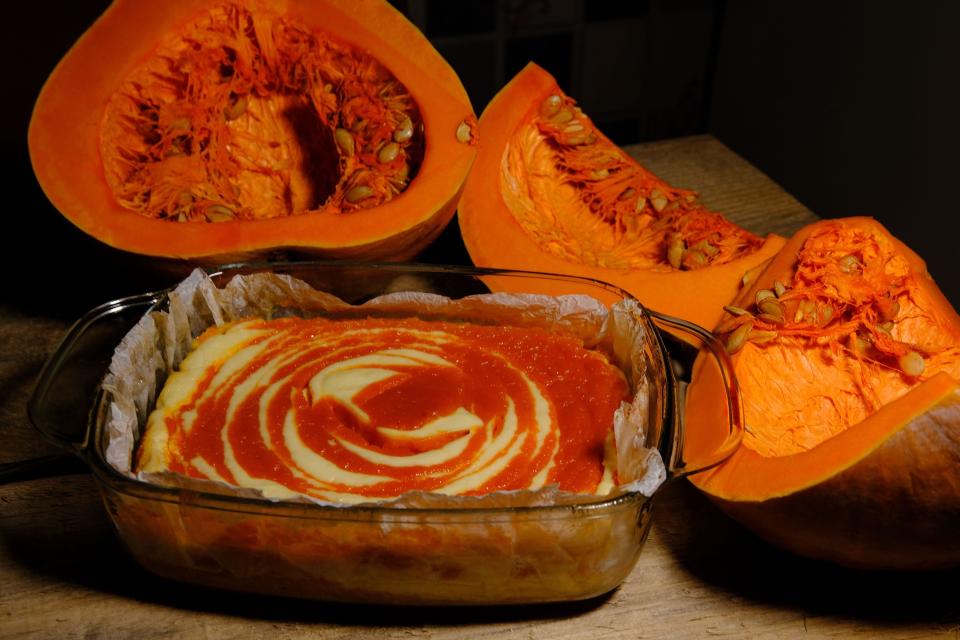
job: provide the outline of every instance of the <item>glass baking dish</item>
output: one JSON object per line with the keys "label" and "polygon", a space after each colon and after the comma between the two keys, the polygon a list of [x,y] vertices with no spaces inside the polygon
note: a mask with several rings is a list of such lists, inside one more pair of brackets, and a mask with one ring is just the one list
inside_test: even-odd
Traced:
{"label": "glass baking dish", "polygon": [[[124,545],[143,567],[164,577],[216,587],[278,595],[338,601],[407,604],[494,604],[563,601],[594,597],[617,587],[633,569],[651,526],[653,496],[634,491],[566,505],[460,508],[404,508],[374,505],[344,507],[276,501],[151,484],[123,475],[106,461],[104,428],[110,393],[100,385],[113,353],[126,333],[145,312],[165,307],[170,290],[116,300],[95,308],[75,323],[44,367],[28,407],[31,422],[47,438],[78,455],[93,471],[107,510]],[[642,346],[655,382],[646,445],[659,451],[669,481],[718,465],[739,445],[742,429],[739,394],[724,350],[709,332],[689,323],[642,308],[648,343]],[[455,299],[492,290],[587,294],[608,304],[630,294],[600,281],[558,275],[429,265],[303,262],[231,265],[208,274],[219,287],[237,275],[266,271],[287,274],[355,305],[387,292],[412,291],[436,293]],[[684,411],[686,383],[695,364],[712,368],[719,383],[711,387],[710,412],[696,411],[698,423],[685,426],[696,437],[685,447]]]}

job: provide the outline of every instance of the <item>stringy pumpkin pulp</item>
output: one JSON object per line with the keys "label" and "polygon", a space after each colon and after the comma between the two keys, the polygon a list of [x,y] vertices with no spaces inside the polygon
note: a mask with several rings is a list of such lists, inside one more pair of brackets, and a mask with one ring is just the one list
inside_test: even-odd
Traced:
{"label": "stringy pumpkin pulp", "polygon": [[635,162],[601,133],[571,98],[556,93],[543,100],[531,121],[517,129],[503,155],[499,181],[504,201],[521,227],[543,250],[567,261],[614,269],[689,270],[725,263],[752,253],[763,244],[763,239],[741,228],[700,204],[693,192],[671,186]]}
{"label": "stringy pumpkin pulp", "polygon": [[731,353],[736,353],[736,370],[745,402],[746,433],[743,445],[765,457],[777,457],[805,451],[858,423],[941,370],[960,380],[960,337],[934,314],[931,302],[920,288],[919,275],[887,236],[874,232],[871,227],[836,222],[822,225],[805,240],[792,270],[774,282],[773,289],[759,289],[750,305],[726,307],[730,315],[717,329]]}
{"label": "stringy pumpkin pulp", "polygon": [[214,8],[160,46],[155,55],[136,69],[110,101],[103,118],[101,152],[110,186],[122,206],[154,219],[216,222],[277,217],[313,211],[342,212],[378,206],[404,190],[421,162],[424,145],[419,109],[403,85],[379,61],[324,34],[312,32],[295,20],[265,11],[253,13],[235,3]]}

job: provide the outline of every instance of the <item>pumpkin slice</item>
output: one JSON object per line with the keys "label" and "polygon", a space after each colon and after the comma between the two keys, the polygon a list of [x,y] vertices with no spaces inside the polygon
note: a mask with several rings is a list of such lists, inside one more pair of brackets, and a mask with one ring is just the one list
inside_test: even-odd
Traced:
{"label": "pumpkin slice", "polygon": [[412,256],[434,239],[450,220],[474,155],[475,116],[458,77],[418,30],[386,2],[338,0],[304,2],[217,0],[173,0],[163,3],[117,0],[70,50],[51,75],[38,98],[29,129],[29,147],[35,173],[48,198],[74,225],[108,245],[134,253],[207,262],[254,256],[275,248],[296,248],[324,257],[400,259]]}
{"label": "pumpkin slice", "polygon": [[[691,480],[731,515],[768,540],[797,553],[857,567],[884,568],[922,568],[960,565],[960,318],[935,285],[921,259],[871,218],[853,218],[815,223],[801,230],[733,303],[717,332],[726,342],[742,392],[746,430],[741,448],[721,466]],[[719,382],[715,376],[694,375],[686,414],[693,423],[708,423],[714,410],[698,398]]]}
{"label": "pumpkin slice", "polygon": [[[461,232],[472,261],[478,266],[514,268],[586,276],[609,282],[629,291],[647,306],[710,327],[720,319],[720,307],[736,295],[742,275],[752,267],[773,256],[785,240],[775,236],[759,238],[699,204],[694,192],[667,185],[607,139],[547,72],[531,62],[486,107],[480,121],[480,151],[458,211]],[[557,280],[555,294],[569,286]]]}

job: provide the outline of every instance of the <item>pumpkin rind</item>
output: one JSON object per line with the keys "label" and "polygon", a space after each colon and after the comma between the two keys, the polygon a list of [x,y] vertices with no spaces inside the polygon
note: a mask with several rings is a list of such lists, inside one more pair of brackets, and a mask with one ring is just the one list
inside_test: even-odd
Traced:
{"label": "pumpkin rind", "polygon": [[770,542],[796,553],[857,568],[914,569],[944,568],[960,565],[960,479],[957,469],[960,465],[960,393],[955,384],[953,390],[944,398],[898,429],[865,457],[851,466],[808,488],[776,498],[754,502],[734,501],[714,496],[714,500],[730,515]]}
{"label": "pumpkin rind", "polygon": [[[480,151],[470,175],[458,212],[458,221],[465,244],[472,260],[477,266],[511,268],[589,277],[614,284],[630,292],[648,307],[706,326],[713,326],[722,314],[722,305],[730,301],[739,290],[741,278],[745,272],[773,256],[786,240],[775,235],[759,241],[756,251],[723,263],[690,270],[681,270],[659,265],[655,268],[613,268],[570,260],[545,250],[518,221],[505,202],[500,183],[504,158],[513,138],[520,127],[528,126],[535,113],[549,97],[563,95],[556,82],[546,71],[531,63],[507,84],[484,110],[480,122]],[[568,292],[568,285],[558,282],[551,288],[542,292],[553,294]],[[612,148],[613,144],[603,140],[600,144]],[[646,171],[630,160],[641,171]]]}
{"label": "pumpkin rind", "polygon": [[[858,568],[891,569],[921,569],[960,566],[960,427],[960,390],[954,368],[915,378],[902,395],[878,407],[869,415],[808,449],[780,456],[764,455],[745,445],[720,466],[690,480],[731,516],[773,544],[799,554]],[[904,278],[910,281],[907,294],[927,316],[943,341],[960,345],[960,319],[926,272],[923,261],[876,222],[865,217],[818,222],[799,231],[732,305],[749,310],[759,291],[772,290],[779,279],[782,288],[807,240],[832,227],[875,235],[893,247],[894,256],[909,267]],[[686,415],[689,421],[706,424],[710,421],[709,408],[695,401]],[[754,387],[753,394],[744,393],[744,407],[761,406],[763,390]],[[746,375],[743,352],[732,355],[734,369],[741,381]],[[698,398],[700,384],[715,385],[715,381],[695,376],[690,389],[692,398]],[[793,371],[780,370],[776,374],[788,383]],[[781,383],[765,373],[771,390]],[[762,353],[765,346],[749,346],[755,354]],[[854,357],[841,350],[836,358]]]}
{"label": "pumpkin rind", "polygon": [[404,259],[413,256],[433,240],[451,219],[476,151],[472,140],[464,142],[456,136],[458,129],[474,120],[468,97],[455,73],[414,26],[385,2],[336,0],[248,3],[253,11],[263,6],[296,20],[319,32],[330,33],[343,42],[376,58],[401,80],[420,110],[424,131],[425,149],[419,171],[404,192],[378,207],[338,214],[302,214],[264,220],[245,220],[220,223],[171,222],[144,217],[119,205],[107,182],[100,153],[100,133],[106,106],[122,81],[167,37],[213,6],[224,4],[215,0],[182,0],[160,3],[118,0],[106,11],[63,58],[46,83],[35,106],[28,135],[31,158],[37,178],[49,199],[73,224],[104,243],[126,251],[153,256],[212,262],[225,258],[256,256],[280,248],[290,248],[326,258]]}

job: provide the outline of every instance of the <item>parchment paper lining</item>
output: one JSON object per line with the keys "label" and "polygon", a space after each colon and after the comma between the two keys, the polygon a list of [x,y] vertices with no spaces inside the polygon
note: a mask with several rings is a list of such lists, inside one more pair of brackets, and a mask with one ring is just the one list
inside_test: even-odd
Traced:
{"label": "parchment paper lining", "polygon": [[[105,454],[107,462],[124,475],[155,484],[225,494],[265,498],[256,490],[240,489],[217,482],[187,478],[176,474],[135,474],[132,470],[133,454],[148,414],[167,375],[177,367],[190,350],[194,338],[211,326],[242,318],[290,315],[339,318],[402,317],[559,328],[575,334],[589,347],[603,349],[625,373],[634,394],[631,403],[623,403],[613,417],[617,454],[616,467],[621,483],[616,492],[637,492],[650,497],[667,477],[660,453],[648,444],[653,416],[651,399],[657,397],[662,378],[649,363],[652,340],[641,323],[642,311],[634,300],[621,300],[609,310],[592,297],[569,295],[555,297],[530,294],[492,293],[453,299],[435,294],[408,291],[385,294],[356,307],[284,274],[262,273],[236,276],[220,290],[202,270],[196,270],[170,293],[166,309],[146,314],[123,339],[115,352],[103,386],[111,398],[105,431]],[[594,502],[597,497],[566,493],[552,486],[536,491],[507,491],[479,497],[462,497],[412,492],[393,500],[374,503],[396,507],[477,508],[532,506]],[[304,501],[333,506],[345,506],[305,497]]]}

